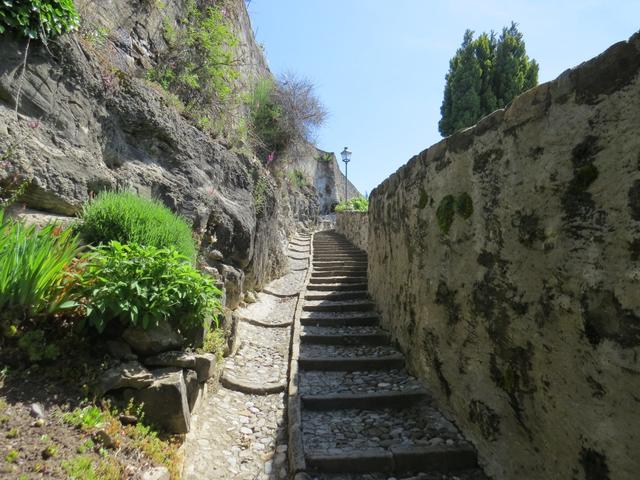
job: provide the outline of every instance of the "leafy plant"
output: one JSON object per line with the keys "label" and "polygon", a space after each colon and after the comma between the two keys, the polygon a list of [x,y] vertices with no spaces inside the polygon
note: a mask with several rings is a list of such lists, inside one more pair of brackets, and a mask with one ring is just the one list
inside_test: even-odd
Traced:
{"label": "leafy plant", "polygon": [[63,229],[55,224],[49,224],[39,231],[33,226],[28,227],[20,222],[4,218],[4,213],[0,210],[0,320],[7,319],[15,320],[44,313],[51,313],[75,305],[68,298],[67,293],[62,289],[66,269],[78,251],[78,244],[70,229]]}
{"label": "leafy plant", "polygon": [[87,320],[101,333],[109,321],[117,320],[126,325],[148,328],[165,320],[173,320],[177,327],[187,328],[204,323],[208,315],[213,315],[217,324],[216,314],[219,310],[221,293],[210,278],[203,275],[190,264],[187,258],[172,248],[159,248],[134,244],[125,245],[114,241],[96,248],[84,257],[84,268],[78,276],[78,293],[84,298]]}
{"label": "leafy plant", "polygon": [[255,181],[253,189],[254,206],[256,211],[257,216],[261,215],[264,211],[267,199],[267,193],[269,186],[268,182],[265,177],[258,177]]}
{"label": "leafy plant", "polygon": [[79,429],[88,430],[96,427],[104,422],[104,415],[102,411],[99,407],[92,405],[81,408],[77,408],[69,412],[63,414],[62,418],[64,422]]}
{"label": "leafy plant", "polygon": [[369,207],[368,200],[364,197],[355,197],[346,201],[340,202],[335,208],[336,212],[352,211],[359,212],[367,212]]}
{"label": "leafy plant", "polygon": [[211,107],[222,105],[233,90],[233,82],[238,78],[237,63],[235,56],[235,50],[238,40],[232,31],[224,9],[218,2],[204,9],[200,8],[195,0],[188,0],[186,14],[177,27],[167,20],[163,21],[163,33],[169,47],[158,63],[158,67],[147,71],[147,78],[157,82],[165,89],[178,95],[183,102],[187,104],[189,110],[200,116]]}
{"label": "leafy plant", "polygon": [[79,24],[79,17],[72,0],[3,0],[0,4],[0,35],[7,30],[13,30],[25,37],[33,39],[39,38],[44,41],[61,34],[75,30]]}
{"label": "leafy plant", "polygon": [[93,457],[88,455],[80,455],[64,461],[60,463],[63,469],[64,469],[70,480],[120,480],[124,472],[122,466],[114,459],[110,457],[101,459],[95,462]]}
{"label": "leafy plant", "polygon": [[54,360],[60,356],[60,351],[57,345],[46,342],[44,331],[38,329],[26,332],[18,339],[18,345],[27,355],[30,362],[35,363],[45,360]]}
{"label": "leafy plant", "polygon": [[292,142],[303,140],[312,141],[315,130],[323,124],[327,116],[327,112],[314,91],[314,85],[308,80],[287,72],[275,82],[269,78],[263,78],[256,83],[251,94],[246,101],[250,114],[251,128],[255,145],[261,154],[283,151]]}
{"label": "leafy plant", "polygon": [[84,206],[81,216],[81,221],[78,227],[83,237],[89,242],[98,244],[113,241],[124,243],[134,243],[161,248],[166,247],[173,247],[180,253],[192,260],[196,257],[196,249],[191,228],[183,218],[175,214],[159,202],[143,198],[131,193],[123,192],[102,192],[93,200]]}
{"label": "leafy plant", "polygon": [[289,183],[300,189],[308,185],[307,179],[303,173],[299,169],[296,169],[289,171],[288,175]]}
{"label": "leafy plant", "polygon": [[205,331],[203,346],[198,351],[198,353],[215,353],[218,362],[221,362],[223,357],[226,345],[226,338],[223,330],[218,328],[207,328],[206,333]]}

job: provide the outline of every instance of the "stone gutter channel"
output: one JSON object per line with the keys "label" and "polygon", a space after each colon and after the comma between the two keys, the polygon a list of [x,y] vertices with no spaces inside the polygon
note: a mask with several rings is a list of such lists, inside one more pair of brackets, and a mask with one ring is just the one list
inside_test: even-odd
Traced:
{"label": "stone gutter channel", "polygon": [[236,334],[237,346],[230,356],[225,359],[218,389],[201,400],[191,417],[192,427],[183,446],[184,457],[183,480],[227,479],[248,480],[286,480],[289,476],[287,453],[289,449],[286,424],[286,408],[290,358],[296,347],[292,341],[296,338],[294,318],[299,318],[302,300],[300,295],[309,276],[311,236],[299,233],[288,245],[289,273],[266,286],[257,296],[257,302],[235,311],[238,321]]}

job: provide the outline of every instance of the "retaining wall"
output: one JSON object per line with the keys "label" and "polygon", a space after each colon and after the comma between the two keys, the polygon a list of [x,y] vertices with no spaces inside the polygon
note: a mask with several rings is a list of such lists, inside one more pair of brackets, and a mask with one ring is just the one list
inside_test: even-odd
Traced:
{"label": "retaining wall", "polygon": [[369,215],[369,288],[387,326],[408,357],[409,368],[432,387],[435,397],[476,445],[487,472],[497,479],[637,479],[640,461],[640,33],[625,42],[614,45],[603,54],[516,98],[508,108],[495,112],[472,127],[439,142],[409,161],[371,193]]}
{"label": "retaining wall", "polygon": [[338,212],[336,215],[336,231],[344,236],[360,249],[367,251],[368,247],[368,214],[365,212]]}

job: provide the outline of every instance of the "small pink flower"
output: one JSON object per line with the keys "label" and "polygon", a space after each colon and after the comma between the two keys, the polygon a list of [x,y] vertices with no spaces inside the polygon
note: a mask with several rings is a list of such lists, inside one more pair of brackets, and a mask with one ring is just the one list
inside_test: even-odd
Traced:
{"label": "small pink flower", "polygon": [[33,119],[27,122],[28,127],[32,129],[36,129],[40,127],[40,121],[37,119]]}
{"label": "small pink flower", "polygon": [[267,164],[269,164],[274,161],[275,157],[275,152],[272,152],[268,155],[267,160]]}

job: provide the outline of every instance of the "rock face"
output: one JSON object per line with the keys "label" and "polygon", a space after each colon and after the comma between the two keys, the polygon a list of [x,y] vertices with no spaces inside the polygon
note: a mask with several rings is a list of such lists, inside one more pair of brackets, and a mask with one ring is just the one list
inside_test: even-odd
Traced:
{"label": "rock face", "polygon": [[391,332],[406,353],[412,370],[429,383],[441,404],[448,408],[465,434],[473,440],[488,471],[495,479],[537,479],[562,478],[611,479],[635,478],[640,467],[637,450],[640,433],[640,294],[640,33],[625,42],[614,45],[603,54],[516,98],[511,105],[420,153],[374,190],[369,201],[369,288]]}
{"label": "rock face", "polygon": [[[49,43],[48,50],[38,42],[31,42],[26,70],[21,76],[26,43],[7,33],[0,36],[0,153],[11,152],[0,172],[0,184],[14,175],[31,181],[27,194],[20,200],[30,209],[57,215],[74,215],[93,194],[106,189],[126,189],[158,199],[190,220],[201,243],[202,265],[228,265],[227,287],[240,293],[228,297],[232,303],[244,290],[257,288],[283,272],[286,262],[283,251],[287,237],[300,221],[313,222],[317,213],[316,192],[290,194],[288,187],[277,184],[258,159],[232,151],[229,146],[197,128],[174,108],[159,86],[145,80],[146,73],[167,46],[163,34],[166,24],[174,24],[184,13],[187,2],[97,2],[78,0],[76,4],[82,17],[82,30],[76,35],[66,35]],[[244,1],[231,0],[226,8],[241,41],[240,88],[245,88],[257,77],[269,74],[265,61],[253,38]],[[256,209],[257,179],[267,179],[260,187],[262,208]],[[21,92],[17,119],[14,111],[19,88]]]}
{"label": "rock face", "polygon": [[368,231],[369,227],[368,216],[367,212],[338,212],[336,215],[336,231],[344,236],[355,245],[362,250],[367,251],[368,243]]}
{"label": "rock face", "polygon": [[[133,399],[138,404],[144,404],[145,419],[172,433],[188,433],[190,426],[190,415],[189,398],[183,370],[174,368],[167,368],[153,371],[153,383],[145,389],[128,391],[126,395]],[[187,377],[191,383],[191,376]]]}

